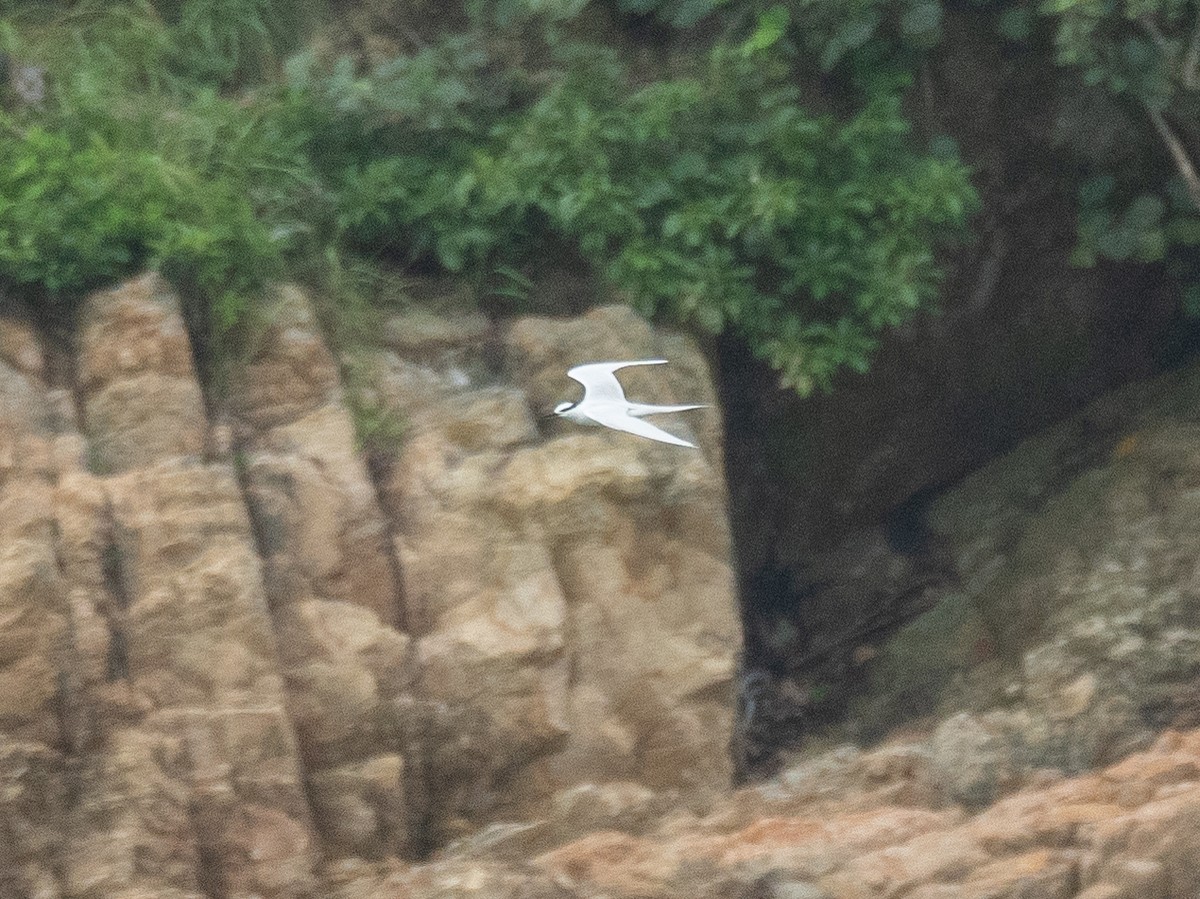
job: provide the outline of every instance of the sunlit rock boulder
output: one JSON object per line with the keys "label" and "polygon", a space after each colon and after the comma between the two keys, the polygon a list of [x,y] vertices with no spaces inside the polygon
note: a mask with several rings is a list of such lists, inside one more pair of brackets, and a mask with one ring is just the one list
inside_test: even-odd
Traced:
{"label": "sunlit rock boulder", "polygon": [[702,357],[688,340],[653,329],[627,309],[604,309],[576,320],[524,319],[492,336],[472,322],[432,327],[426,317],[393,319],[375,382],[379,400],[406,422],[403,448],[391,464],[381,492],[395,528],[408,614],[419,640],[419,694],[446,709],[445,735],[431,751],[429,784],[445,835],[461,834],[487,820],[545,816],[554,793],[582,783],[624,780],[655,791],[710,792],[727,784],[731,680],[739,640],[722,481],[719,424],[714,409],[662,424],[699,438],[703,448],[695,452],[609,431],[539,426],[538,415],[580,389],[565,373],[573,364],[610,359],[670,358],[657,379],[635,371],[628,382],[630,394],[653,402],[712,401],[713,391]]}
{"label": "sunlit rock boulder", "polygon": [[176,294],[159,276],[151,274],[132,280],[115,289],[94,294],[82,307],[76,382],[91,450],[91,468],[100,473],[122,471],[171,457],[198,458],[204,450],[207,426],[202,394],[193,363],[192,350]]}

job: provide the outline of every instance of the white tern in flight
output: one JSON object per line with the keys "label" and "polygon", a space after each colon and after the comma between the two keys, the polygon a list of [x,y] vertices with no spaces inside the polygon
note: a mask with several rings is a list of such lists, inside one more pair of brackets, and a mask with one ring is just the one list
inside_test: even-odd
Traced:
{"label": "white tern in flight", "polygon": [[659,413],[679,412],[705,407],[704,404],[682,405],[650,405],[630,402],[613,372],[628,366],[665,364],[667,360],[654,360],[592,363],[573,367],[566,374],[584,386],[584,396],[579,402],[562,402],[554,408],[554,414],[578,424],[604,426],[665,443],[694,448],[694,444],[641,420],[642,416]]}

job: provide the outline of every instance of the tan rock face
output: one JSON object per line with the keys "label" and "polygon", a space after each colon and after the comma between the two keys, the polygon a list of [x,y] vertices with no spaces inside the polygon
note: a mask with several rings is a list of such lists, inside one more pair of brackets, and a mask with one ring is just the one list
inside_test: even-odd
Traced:
{"label": "tan rock face", "polygon": [[243,472],[246,499],[267,571],[267,598],[272,610],[290,709],[308,771],[309,795],[317,827],[331,853],[377,857],[407,851],[411,810],[405,790],[402,731],[383,726],[388,708],[411,693],[410,638],[394,627],[402,610],[395,558],[342,394],[338,368],[321,335],[308,297],[296,288],[282,287],[255,357],[237,374],[231,391],[237,461]]}
{"label": "tan rock face", "polygon": [[57,861],[65,844],[63,822],[68,805],[67,767],[68,716],[64,715],[64,694],[71,668],[71,627],[68,591],[57,561],[54,511],[55,439],[48,429],[47,393],[39,378],[43,366],[40,350],[19,321],[0,326],[0,896],[58,895]]}
{"label": "tan rock face", "polygon": [[[693,451],[604,431],[570,431],[558,439],[520,451],[503,474],[501,501],[546,536],[569,611],[574,684],[572,737],[563,752],[544,762],[545,774],[562,787],[573,770],[640,781],[654,788],[694,790],[726,781],[732,672],[739,641],[724,501],[719,422],[714,410],[699,410],[661,423],[697,437],[701,450]],[[563,376],[572,364],[616,358],[667,358],[671,364],[631,373],[626,393],[658,403],[716,401],[702,356],[683,338],[657,334],[626,307],[605,307],[574,321],[521,320],[509,332],[510,363],[528,388],[534,407],[577,386]]]}
{"label": "tan rock face", "polygon": [[[404,417],[408,435],[382,486],[383,512],[356,438],[339,371],[303,293],[285,287],[255,356],[234,378],[227,416],[214,428],[208,422],[177,300],[160,278],[150,275],[86,300],[79,337],[78,425],[70,391],[47,391],[37,335],[22,319],[0,320],[0,588],[0,743],[15,773],[5,815],[22,825],[0,844],[14,890],[52,889],[71,896],[299,896],[313,893],[316,858],[388,858],[507,819],[482,845],[544,847],[584,828],[635,818],[647,827],[679,793],[698,795],[723,785],[729,732],[725,697],[737,643],[715,429],[706,454],[677,455],[600,432],[542,436],[525,391],[559,364],[523,322],[510,342],[516,386],[488,361],[486,322],[420,316],[390,320],[370,387],[380,404]],[[704,368],[690,345],[609,310],[573,328],[544,322],[547,338],[573,353],[675,354],[690,377]],[[527,889],[563,892],[540,877],[477,877],[466,868],[463,880],[522,895]],[[610,332],[632,329],[634,348],[623,352]],[[458,875],[420,888],[455,890]],[[702,376],[697,399],[712,397]],[[60,788],[69,769],[73,793]]]}
{"label": "tan rock face", "polygon": [[681,897],[758,896],[839,899],[881,899],[900,896],[1053,899],[1081,896],[1190,896],[1200,882],[1194,862],[1196,833],[1191,821],[1200,803],[1193,767],[1200,759],[1200,734],[1167,734],[1151,749],[1097,775],[1028,788],[972,818],[958,809],[932,809],[903,786],[921,773],[893,765],[894,758],[913,755],[899,743],[865,755],[841,752],[821,757],[759,789],[736,793],[699,819],[668,821],[642,837],[611,831],[590,835],[537,857],[533,866],[580,895]]}
{"label": "tan rock face", "polygon": [[1108,897],[1186,899],[1200,886],[1195,860],[1200,793],[1194,773],[1200,761],[1200,732],[1168,732],[1150,749],[1096,774],[1072,779],[1045,778],[973,817],[929,788],[933,764],[923,744],[895,742],[867,752],[844,748],[818,755],[761,786],[732,793],[696,815],[678,810],[646,826],[632,804],[623,820],[591,821],[598,829],[557,843],[547,828],[482,832],[476,839],[451,846],[433,862],[417,866],[347,866],[327,872],[335,895],[349,899],[379,895],[459,897],[485,895],[691,899],[893,899],[912,896],[927,899],[1104,899]]}
{"label": "tan rock face", "polygon": [[158,275],[146,275],[117,289],[97,294],[85,305],[79,342],[78,383],[95,470],[104,473],[122,471],[168,457],[197,457],[203,452],[206,424],[201,391],[195,376],[189,339],[181,317],[178,298]]}
{"label": "tan rock face", "polygon": [[166,895],[306,895],[311,888],[315,846],[292,727],[284,702],[279,659],[262,589],[261,569],[242,495],[231,467],[199,462],[208,429],[177,302],[160,281],[150,276],[115,291],[93,295],[85,305],[80,367],[85,431],[101,469],[121,472],[105,479],[67,472],[58,483],[60,552],[81,664],[75,674],[80,794],[71,811],[72,840],[62,869],[69,895],[115,895],[145,890]]}
{"label": "tan rock face", "polygon": [[509,367],[521,390],[491,385],[478,331],[467,325],[458,333],[393,319],[389,333],[408,335],[380,360],[376,385],[383,402],[407,419],[407,439],[382,494],[395,526],[410,619],[420,636],[420,694],[453,710],[471,731],[434,752],[430,783],[446,835],[491,817],[538,814],[553,793],[584,780],[636,782],[655,790],[703,791],[728,779],[729,687],[738,641],[721,473],[718,422],[709,412],[692,422],[706,449],[698,454],[611,432],[553,429],[551,439],[542,436],[533,416],[578,386],[564,376],[570,365],[610,358],[671,358],[661,380],[632,377],[629,392],[655,402],[712,401],[712,388],[701,357],[687,340],[654,332],[628,309],[605,309],[574,322],[534,319],[518,321],[505,338]]}
{"label": "tan rock face", "polygon": [[[816,753],[757,788],[727,793],[730,681],[738,644],[715,412],[663,423],[701,441],[697,452],[552,422],[543,433],[535,412],[578,391],[564,371],[582,360],[666,356],[673,364],[629,381],[629,392],[652,403],[711,399],[701,358],[685,340],[654,331],[626,310],[605,309],[572,321],[522,320],[500,335],[476,321],[391,319],[369,383],[382,407],[404,415],[407,439],[376,486],[358,451],[338,372],[302,293],[283,291],[279,317],[235,396],[223,462],[201,461],[214,446],[174,299],[155,278],[89,297],[81,341],[80,434],[69,391],[47,389],[36,333],[0,318],[0,897],[19,899],[290,899],[396,897],[740,899],[1185,899],[1200,891],[1200,732],[1179,730],[1148,740],[1152,709],[1187,715],[1193,662],[1190,462],[1200,458],[1187,417],[1197,385],[1187,374],[1139,399],[1136,439],[1115,442],[1110,461],[1057,484],[1031,526],[1010,508],[1025,478],[1061,468],[1062,444],[974,485],[934,514],[939,526],[960,528],[959,558],[977,560],[965,581],[981,600],[970,615],[934,620],[995,638],[997,659],[963,655],[946,714],[924,733],[877,747]],[[947,638],[928,628],[907,636],[918,659]],[[191,400],[143,408],[143,383]],[[1107,757],[1122,761],[1072,778],[1042,765],[1080,769]],[[1001,580],[986,560],[1001,545],[1012,570]],[[985,685],[985,676],[1017,672],[1020,690]],[[904,641],[867,660],[887,671]],[[419,847],[439,850],[420,865],[396,857]],[[1013,622],[1016,608],[1037,612],[1029,628]],[[889,670],[929,678],[929,665]],[[913,695],[898,677],[890,697]]]}
{"label": "tan rock face", "polygon": [[346,601],[372,609],[385,623],[395,623],[400,602],[383,519],[376,504],[375,493],[356,443],[354,426],[342,398],[338,368],[321,336],[308,298],[295,287],[283,287],[272,309],[272,323],[262,336],[257,354],[235,377],[231,392],[240,462],[244,467],[252,515],[273,577],[302,584],[316,597]]}

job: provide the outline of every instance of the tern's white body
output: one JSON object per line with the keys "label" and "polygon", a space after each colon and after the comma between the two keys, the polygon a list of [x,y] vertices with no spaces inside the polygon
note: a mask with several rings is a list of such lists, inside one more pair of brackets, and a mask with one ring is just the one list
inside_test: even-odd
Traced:
{"label": "tern's white body", "polygon": [[627,400],[614,372],[627,366],[664,364],[668,360],[645,360],[641,361],[595,363],[577,366],[568,371],[568,376],[584,386],[584,397],[577,403],[563,402],[553,410],[556,415],[578,424],[609,427],[661,442],[688,447],[695,445],[641,420],[642,416],[658,413],[677,412],[703,408],[703,404],[683,405],[653,405],[634,403]]}

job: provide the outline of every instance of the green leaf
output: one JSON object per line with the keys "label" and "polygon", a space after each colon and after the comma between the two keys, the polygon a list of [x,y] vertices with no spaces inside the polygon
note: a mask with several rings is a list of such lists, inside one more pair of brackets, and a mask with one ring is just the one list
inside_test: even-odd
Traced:
{"label": "green leaf", "polygon": [[1095,208],[1105,203],[1111,195],[1115,186],[1115,180],[1112,175],[1106,174],[1101,176],[1090,178],[1082,183],[1079,190],[1079,201],[1081,206],[1085,208]]}
{"label": "green leaf", "polygon": [[1171,220],[1166,229],[1166,236],[1171,242],[1189,246],[1195,246],[1200,245],[1200,218],[1194,217],[1178,217]]}
{"label": "green leaf", "polygon": [[1138,238],[1137,256],[1138,260],[1147,263],[1156,262],[1162,260],[1166,252],[1166,239],[1162,229],[1155,228],[1144,232]]}
{"label": "green leaf", "polygon": [[711,13],[727,0],[679,0],[672,21],[676,28],[686,28],[692,26]]}
{"label": "green leaf", "polygon": [[900,21],[902,30],[908,34],[919,34],[935,30],[940,26],[942,11],[940,2],[920,2],[908,8],[901,17]]}
{"label": "green leaf", "polygon": [[997,29],[1004,38],[1010,41],[1023,43],[1029,40],[1032,33],[1033,20],[1032,12],[1024,7],[1015,7],[1004,10],[997,19]]}
{"label": "green leaf", "polygon": [[842,28],[838,36],[838,42],[847,49],[855,49],[864,44],[871,38],[879,24],[878,16],[870,15],[850,22]]}
{"label": "green leaf", "polygon": [[768,49],[774,46],[786,32],[790,17],[787,8],[780,4],[776,4],[763,13],[759,15],[754,33],[742,44],[741,53],[748,56]]}
{"label": "green leaf", "polygon": [[1120,261],[1130,258],[1136,250],[1138,237],[1136,233],[1124,227],[1101,232],[1097,237],[1095,243],[1098,252],[1110,259]]}
{"label": "green leaf", "polygon": [[1133,200],[1123,215],[1124,227],[1134,232],[1140,232],[1154,227],[1160,222],[1165,210],[1165,205],[1160,197],[1149,194],[1142,194]]}
{"label": "green leaf", "polygon": [[1200,319],[1200,284],[1190,284],[1183,292],[1181,300],[1181,307],[1184,314],[1189,318],[1196,319]]}

